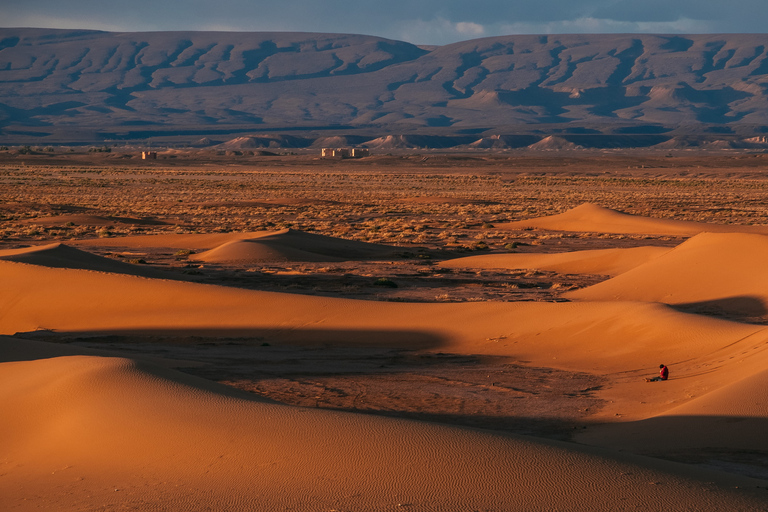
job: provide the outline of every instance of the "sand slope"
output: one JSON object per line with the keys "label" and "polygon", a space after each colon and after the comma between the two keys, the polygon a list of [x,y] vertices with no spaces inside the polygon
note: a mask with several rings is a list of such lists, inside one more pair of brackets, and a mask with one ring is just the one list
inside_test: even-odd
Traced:
{"label": "sand slope", "polygon": [[57,268],[83,269],[97,271],[160,278],[164,278],[166,274],[151,267],[143,267],[99,256],[59,243],[18,249],[4,250],[0,251],[0,260],[24,263],[35,265]]}
{"label": "sand slope", "polygon": [[588,203],[586,203],[560,214],[546,217],[530,219],[497,225],[499,229],[520,229],[533,228],[560,231],[573,231],[636,234],[649,234],[679,236],[691,236],[703,232],[732,232],[763,233],[768,234],[768,226],[723,225],[641,217],[627,214]]}
{"label": "sand slope", "polygon": [[529,269],[553,271],[561,273],[580,274],[599,274],[613,276],[620,274],[663,254],[667,253],[670,249],[661,247],[636,247],[638,248],[586,250],[562,253],[526,253],[481,255],[459,258],[439,263],[442,267],[451,268],[506,269]]}
{"label": "sand slope", "polygon": [[[61,356],[71,352],[17,338],[0,338],[0,362],[0,378],[0,460],[6,461],[0,499],[12,509],[74,510],[116,505],[177,510],[202,508],[391,510],[403,504],[414,510],[563,508],[573,510],[661,507],[702,510],[765,510],[768,495],[752,495],[753,481],[700,472],[690,467],[582,447],[390,419],[276,405],[209,382],[122,358]],[[731,431],[729,420],[741,420],[738,441],[721,445],[768,450],[763,427],[768,414],[762,400],[768,385],[768,328],[682,313],[662,304],[632,302],[404,304],[281,294],[82,270],[92,254],[57,246],[11,254],[28,262],[0,260],[0,335],[44,329],[67,333],[105,333],[252,337],[256,342],[406,347],[466,354],[494,354],[535,365],[584,371],[604,376],[610,385],[598,393],[608,403],[595,419],[624,422],[584,433],[584,442],[647,451],[649,445],[670,446],[684,438],[688,450],[702,450]],[[602,284],[628,279],[619,289],[663,293],[667,288],[696,297],[739,293],[748,286],[761,286],[759,264],[768,246],[768,237],[740,234],[703,234]],[[560,264],[611,267],[649,255],[639,252],[564,256]],[[729,262],[752,277],[701,283],[702,275]],[[672,366],[672,380],[662,384],[646,384],[641,378],[654,372],[660,361]],[[46,251],[63,253],[56,268],[30,262]],[[703,417],[706,428],[691,429],[691,420]],[[653,427],[636,436],[646,422]]]}
{"label": "sand slope", "polygon": [[177,510],[203,509],[270,510],[289,508],[296,510],[391,510],[406,507],[413,510],[480,509],[520,510],[562,508],[573,510],[614,510],[618,507],[712,510],[760,510],[768,504],[768,497],[752,480],[699,471],[680,465],[586,448],[407,421],[270,404],[204,381],[124,359],[79,356],[0,364],[0,400],[5,414],[0,418],[0,452],[6,463],[0,495],[7,510],[80,510],[96,507]]}
{"label": "sand slope", "polygon": [[387,256],[394,252],[395,248],[381,245],[342,239],[288,229],[249,239],[232,240],[210,250],[193,256],[189,259],[213,263],[224,263],[255,264],[266,261],[337,261]]}
{"label": "sand slope", "polygon": [[[608,447],[656,456],[676,457],[680,460],[687,460],[698,463],[706,463],[711,459],[723,459],[723,453],[729,454],[733,464],[731,471],[740,464],[751,464],[750,471],[763,467],[761,478],[768,477],[765,460],[768,449],[768,440],[764,434],[768,425],[768,407],[764,398],[768,392],[768,374],[763,360],[760,368],[752,361],[742,359],[730,371],[731,382],[701,397],[647,419],[626,423],[614,423],[593,428],[584,434],[577,436],[577,440],[588,444]],[[701,369],[712,371],[713,366]],[[752,350],[765,350],[761,347]]]}
{"label": "sand slope", "polygon": [[767,313],[768,295],[768,272],[764,263],[768,257],[768,237],[754,234],[724,234],[703,233],[692,238],[666,253],[617,277],[582,290],[570,292],[566,296],[584,300],[634,300],[663,302],[669,304],[707,303],[702,305],[729,312],[752,316],[760,316]]}
{"label": "sand slope", "polygon": [[[768,337],[767,328],[681,313],[663,305],[631,302],[414,304],[361,301],[244,290],[174,281],[162,281],[76,270],[56,269],[0,261],[0,275],[5,286],[0,289],[0,333],[10,334],[45,329],[63,333],[180,336],[232,336],[252,339],[257,343],[295,343],[311,346],[337,345],[395,347],[473,354],[505,355],[532,365],[582,371],[608,376],[614,383],[599,394],[610,402],[599,416],[609,418],[618,413],[626,420],[646,418],[674,407],[681,402],[730,383],[734,354],[762,345]],[[665,386],[648,387],[639,384],[661,361],[674,366],[675,379]],[[715,373],[687,380],[705,365],[725,356],[726,362],[718,364],[726,379]]]}
{"label": "sand slope", "polygon": [[[125,332],[171,334],[226,334],[263,337],[276,342],[363,344],[403,347],[445,349],[461,352],[507,354],[550,366],[618,371],[654,364],[645,354],[666,354],[666,361],[686,359],[692,351],[711,350],[756,331],[757,327],[679,313],[660,305],[618,302],[598,303],[494,303],[416,304],[364,301],[247,290],[174,281],[151,280],[123,275],[95,273],[81,270],[57,269],[0,261],[0,276],[5,284],[0,290],[0,335],[46,329],[64,332]],[[688,336],[690,331],[704,331],[703,335]]]}
{"label": "sand slope", "polygon": [[176,234],[144,235],[124,237],[117,237],[72,241],[73,245],[86,247],[90,246],[107,247],[156,248],[207,250],[231,241],[254,238],[272,233],[265,231],[251,232],[208,233],[204,234]]}

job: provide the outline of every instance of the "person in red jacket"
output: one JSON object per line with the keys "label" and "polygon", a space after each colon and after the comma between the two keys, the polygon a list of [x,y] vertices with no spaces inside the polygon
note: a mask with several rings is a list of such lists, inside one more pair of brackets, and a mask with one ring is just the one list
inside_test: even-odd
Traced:
{"label": "person in red jacket", "polygon": [[659,376],[657,377],[651,378],[647,378],[646,381],[649,382],[660,381],[664,381],[668,380],[669,375],[669,371],[666,365],[662,364],[658,367],[660,368]]}

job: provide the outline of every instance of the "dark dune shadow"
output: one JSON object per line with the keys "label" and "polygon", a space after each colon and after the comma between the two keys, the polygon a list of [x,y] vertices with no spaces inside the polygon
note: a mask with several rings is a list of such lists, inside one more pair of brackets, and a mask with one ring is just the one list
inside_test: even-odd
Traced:
{"label": "dark dune shadow", "polygon": [[407,419],[416,421],[458,426],[463,427],[551,439],[568,442],[573,440],[574,435],[587,427],[585,421],[576,419],[566,419],[542,417],[534,417],[507,415],[503,416],[490,416],[474,414],[441,414],[417,412],[406,412],[390,410],[334,409],[341,411]]}
{"label": "dark dune shadow", "polygon": [[647,456],[702,466],[760,479],[768,480],[768,443],[764,442],[764,434],[768,429],[768,418],[739,416],[714,416],[662,416],[629,423],[595,427],[601,439],[599,445]]}
{"label": "dark dune shadow", "polygon": [[22,249],[13,253],[0,256],[0,260],[39,266],[94,271],[162,279],[185,279],[185,276],[171,273],[149,265],[128,263],[101,256],[60,243],[53,243],[47,245]]}
{"label": "dark dune shadow", "polygon": [[173,365],[166,360],[161,362],[156,356],[142,357],[112,349],[108,346],[102,349],[44,341],[39,341],[9,336],[0,336],[0,363],[32,361],[61,357],[80,356],[109,357],[117,357],[133,359],[136,367],[145,373],[200,389],[206,390],[224,396],[259,402],[278,403],[266,397],[258,396],[239,389],[217,383],[213,381],[196,376],[189,372],[184,372],[172,369]]}
{"label": "dark dune shadow", "polygon": [[227,343],[246,345],[283,344],[318,348],[335,347],[386,348],[394,348],[418,350],[437,349],[445,345],[447,340],[433,332],[392,329],[312,329],[270,328],[222,328],[198,329],[181,327],[173,329],[162,328],[154,329],[138,329],[58,332],[45,330],[14,333],[16,338],[63,343],[82,341],[114,343],[124,342],[143,343],[208,343],[212,344]]}
{"label": "dark dune shadow", "polygon": [[768,322],[768,305],[761,297],[751,296],[737,296],[711,300],[673,305],[673,308],[683,312],[704,315],[721,317],[741,322],[762,324]]}
{"label": "dark dune shadow", "polygon": [[[224,384],[237,393],[247,392],[256,401],[264,399],[289,405],[386,416],[566,440],[585,426],[589,412],[598,410],[603,402],[594,393],[603,386],[603,379],[591,374],[518,364],[506,357],[417,350],[428,346],[440,346],[438,337],[417,333],[349,332],[333,333],[336,340],[345,336],[401,336],[400,341],[414,342],[407,346],[368,343],[286,344],[266,342],[274,337],[241,337],[242,333],[228,332],[214,338],[199,333],[185,337],[175,333],[137,335],[121,333],[55,333],[39,331],[0,338],[0,361],[24,361],[71,355],[88,355],[126,358],[138,361],[144,371],[206,389]],[[189,383],[176,373],[161,367],[175,368],[200,380]],[[316,338],[318,332],[304,330],[304,334]]]}

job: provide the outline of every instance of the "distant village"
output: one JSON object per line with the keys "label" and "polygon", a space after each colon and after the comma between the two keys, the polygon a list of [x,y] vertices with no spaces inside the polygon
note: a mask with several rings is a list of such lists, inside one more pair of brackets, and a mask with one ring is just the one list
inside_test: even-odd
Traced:
{"label": "distant village", "polygon": [[362,158],[370,155],[369,149],[357,148],[322,148],[321,155],[324,158],[335,158],[339,159],[350,158]]}
{"label": "distant village", "polygon": [[[370,150],[363,148],[321,148],[321,158],[336,159],[362,158],[370,156]],[[155,151],[141,151],[141,160],[156,160],[159,154]]]}

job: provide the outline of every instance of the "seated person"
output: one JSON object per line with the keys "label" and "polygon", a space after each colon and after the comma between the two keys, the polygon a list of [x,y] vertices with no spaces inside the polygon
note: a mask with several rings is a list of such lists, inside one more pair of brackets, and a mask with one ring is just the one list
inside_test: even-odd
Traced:
{"label": "seated person", "polygon": [[663,364],[662,363],[659,367],[660,369],[659,376],[652,378],[646,378],[646,381],[649,382],[660,381],[664,381],[668,380],[669,372],[668,368]]}

